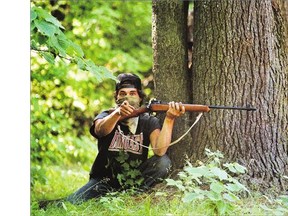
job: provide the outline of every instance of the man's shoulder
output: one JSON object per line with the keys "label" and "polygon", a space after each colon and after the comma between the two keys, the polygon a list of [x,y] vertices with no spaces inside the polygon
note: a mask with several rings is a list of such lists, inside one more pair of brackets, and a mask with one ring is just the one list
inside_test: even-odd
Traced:
{"label": "man's shoulder", "polygon": [[96,115],[96,118],[95,116],[94,121],[97,119],[100,119],[105,117],[109,115],[110,111],[111,110],[105,110]]}

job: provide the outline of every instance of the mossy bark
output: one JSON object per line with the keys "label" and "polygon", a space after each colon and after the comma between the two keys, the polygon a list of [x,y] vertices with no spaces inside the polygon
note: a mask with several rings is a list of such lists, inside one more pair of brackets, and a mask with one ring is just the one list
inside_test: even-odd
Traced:
{"label": "mossy bark", "polygon": [[210,0],[203,0],[194,2],[194,19],[192,73],[192,82],[193,103],[206,104],[245,106],[250,104],[257,108],[256,112],[213,110],[206,114],[192,132],[193,141],[191,145],[193,152],[191,159],[196,160],[203,157],[204,149],[219,150],[223,152],[228,160],[236,160],[248,168],[249,181],[256,184],[269,187],[273,185],[285,189],[288,185],[282,177],[288,174],[288,158],[287,154],[288,130],[287,126],[288,120],[288,91],[287,87],[288,81],[287,36],[287,1],[277,0],[220,0],[216,1]]}
{"label": "mossy bark", "polygon": [[[153,9],[152,26],[152,42],[154,54],[153,55],[153,70],[155,85],[155,94],[156,98],[167,102],[171,101],[189,103],[191,96],[190,80],[188,72],[187,39],[186,30],[187,32],[187,22],[188,2],[173,0],[169,1],[163,0],[155,0],[152,5]],[[184,165],[184,161],[191,152],[190,144],[191,142],[191,135],[189,134],[177,144],[169,148],[168,154],[171,159],[175,169],[176,169]],[[188,114],[177,119],[174,127],[172,140],[174,140],[181,136],[188,128],[189,124],[189,116]],[[163,115],[159,117],[163,119]]]}

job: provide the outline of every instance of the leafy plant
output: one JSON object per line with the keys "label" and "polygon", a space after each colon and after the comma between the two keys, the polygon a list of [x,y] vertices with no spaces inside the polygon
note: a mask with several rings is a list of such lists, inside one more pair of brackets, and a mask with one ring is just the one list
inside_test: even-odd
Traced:
{"label": "leafy plant", "polygon": [[265,195],[263,196],[267,199],[270,206],[269,206],[264,203],[259,205],[264,211],[271,215],[283,216],[288,214],[288,196],[286,195],[281,195],[275,199],[270,199],[266,196]]}
{"label": "leafy plant", "polygon": [[208,204],[214,206],[216,212],[220,215],[226,214],[232,210],[235,205],[240,199],[240,194],[244,192],[249,193],[249,190],[235,178],[228,173],[237,174],[242,174],[246,172],[246,168],[242,166],[237,163],[229,163],[221,164],[221,160],[223,157],[222,153],[218,151],[212,152],[208,149],[206,149],[205,152],[208,157],[207,164],[200,162],[201,166],[195,167],[190,163],[188,161],[183,171],[179,172],[179,180],[166,179],[168,185],[177,187],[183,194],[182,200],[185,202],[192,202],[198,200],[202,200],[209,201]]}
{"label": "leafy plant", "polygon": [[95,65],[93,61],[84,57],[84,53],[81,47],[67,38],[65,34],[61,31],[65,29],[57,19],[45,10],[40,7],[32,6],[30,16],[31,38],[31,50],[36,51],[50,63],[55,65],[55,61],[58,57],[61,59],[68,60],[68,62],[76,63],[79,69],[88,71],[95,75],[98,81],[102,81],[102,80],[107,78],[116,79],[106,67],[100,66]]}
{"label": "leafy plant", "polygon": [[120,163],[121,171],[121,172],[117,174],[117,178],[121,186],[124,188],[132,189],[141,186],[141,185],[143,181],[144,180],[140,171],[138,168],[141,163],[141,161],[137,160],[128,160],[129,156],[128,154],[123,151],[118,154],[120,155],[116,157],[116,160]]}

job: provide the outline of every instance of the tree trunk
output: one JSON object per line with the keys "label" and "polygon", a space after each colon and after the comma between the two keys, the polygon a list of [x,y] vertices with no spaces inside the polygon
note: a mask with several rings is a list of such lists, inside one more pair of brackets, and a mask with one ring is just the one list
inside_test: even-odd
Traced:
{"label": "tree trunk", "polygon": [[[187,66],[187,37],[186,33],[187,29],[187,22],[188,2],[185,2],[177,0],[165,1],[167,0],[154,0],[152,6],[153,12],[152,23],[153,57],[154,61],[153,70],[155,86],[155,94],[156,98],[167,102],[170,101],[188,103],[191,98],[190,87]],[[176,145],[171,146],[168,151],[168,154],[171,159],[175,169],[178,168],[184,164],[185,155],[191,154],[191,149],[189,143],[191,143],[191,135],[189,134]],[[177,119],[174,127],[172,140],[174,140],[181,136],[189,127],[189,115],[186,115]],[[163,119],[163,115],[159,117]]]}
{"label": "tree trunk", "polygon": [[224,153],[228,160],[239,162],[248,168],[249,181],[262,187],[274,185],[281,189],[286,188],[283,176],[288,174],[287,130],[288,115],[287,84],[288,80],[287,37],[287,1],[263,0],[202,0],[195,2],[194,8],[192,81],[193,103],[242,106],[250,104],[257,108],[256,112],[220,110],[212,110],[206,114],[195,127],[192,133],[193,141],[191,146],[193,153],[191,158],[195,160],[203,157],[204,149],[219,150]]}

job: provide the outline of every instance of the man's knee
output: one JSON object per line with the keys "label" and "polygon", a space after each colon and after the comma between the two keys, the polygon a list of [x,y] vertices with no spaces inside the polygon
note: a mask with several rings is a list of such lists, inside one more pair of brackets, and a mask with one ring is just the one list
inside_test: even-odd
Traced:
{"label": "man's knee", "polygon": [[155,167],[159,172],[160,172],[164,174],[168,174],[169,171],[171,167],[172,163],[169,157],[166,154],[162,156],[158,156],[156,155],[152,157],[155,157],[155,163],[154,161]]}

